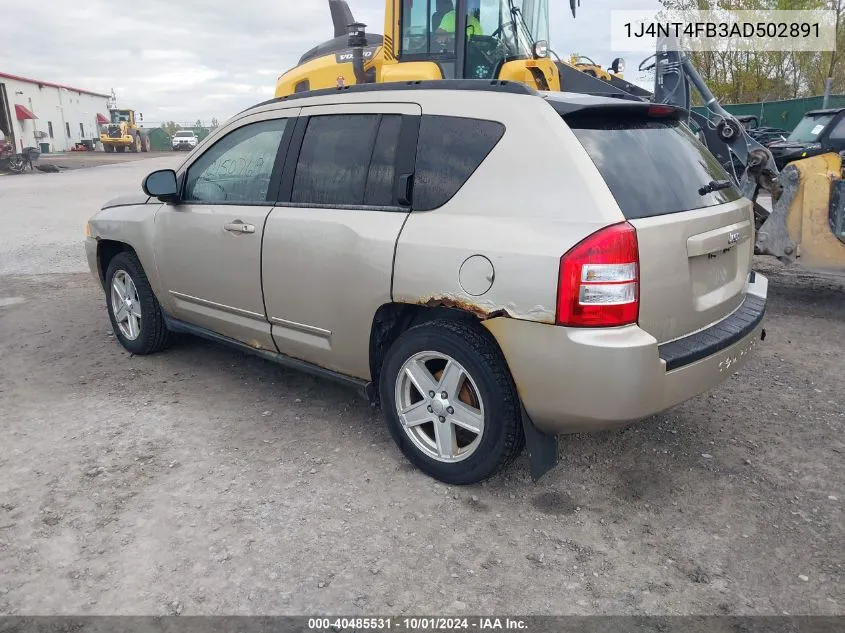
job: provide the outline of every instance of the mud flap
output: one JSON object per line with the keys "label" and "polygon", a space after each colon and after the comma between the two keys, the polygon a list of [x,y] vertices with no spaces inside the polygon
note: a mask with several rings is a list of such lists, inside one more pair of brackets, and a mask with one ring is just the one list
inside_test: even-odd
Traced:
{"label": "mud flap", "polygon": [[521,402],[520,404],[522,421],[529,458],[532,479],[535,483],[545,474],[555,467],[558,462],[558,437],[544,433],[536,427]]}

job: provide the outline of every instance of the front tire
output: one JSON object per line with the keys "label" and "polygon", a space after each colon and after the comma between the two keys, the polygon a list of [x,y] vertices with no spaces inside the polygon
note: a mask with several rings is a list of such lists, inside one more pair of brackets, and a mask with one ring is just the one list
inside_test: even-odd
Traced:
{"label": "front tire", "polygon": [[139,259],[132,252],[122,252],[115,256],[109,264],[105,277],[108,312],[114,333],[123,347],[132,354],[143,355],[151,354],[165,349],[170,343],[171,335],[164,320],[160,305],[153,292]]}
{"label": "front tire", "polygon": [[431,477],[448,484],[463,485],[477,483],[488,478],[508,465],[522,450],[524,442],[518,396],[503,355],[490,334],[474,323],[438,320],[413,327],[401,335],[388,351],[380,376],[380,398],[391,435],[405,456],[416,466]]}
{"label": "front tire", "polygon": [[108,144],[104,144],[103,148],[105,153],[114,153],[115,149],[114,145]]}

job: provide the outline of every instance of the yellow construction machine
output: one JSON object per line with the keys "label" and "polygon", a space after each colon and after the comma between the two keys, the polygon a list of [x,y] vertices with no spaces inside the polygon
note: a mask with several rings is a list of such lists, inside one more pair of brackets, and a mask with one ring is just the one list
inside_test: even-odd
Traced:
{"label": "yellow construction machine", "polygon": [[611,68],[606,70],[590,58],[586,56],[571,54],[569,64],[577,68],[582,72],[597,77],[606,81],[610,81],[613,76],[623,78],[624,62],[621,58],[614,59]]}
{"label": "yellow construction machine", "polygon": [[[128,148],[129,152],[148,152],[150,148],[150,138],[136,121],[136,112],[131,109],[118,109],[113,91],[108,103],[108,108],[110,116],[110,122],[101,126],[100,140],[106,153],[125,152]],[[138,114],[138,119],[142,121],[142,115]]]}
{"label": "yellow construction machine", "polygon": [[[845,187],[839,153],[827,153],[792,162],[780,173],[770,151],[752,138],[738,120],[721,107],[681,48],[659,37],[656,54],[640,64],[639,71],[655,69],[654,93],[623,80],[624,61],[617,58],[607,72],[587,58],[575,56],[567,62],[550,59],[548,0],[386,0],[385,35],[366,34],[365,25],[356,22],[345,0],[329,0],[336,37],[304,53],[297,66],[278,77],[275,97],[356,84],[441,79],[489,79],[518,81],[540,90],[606,94],[680,106],[691,112],[687,122],[724,166],[741,190],[755,203],[757,230],[756,253],[773,255],[790,264],[800,257],[802,263],[813,268],[845,270]],[[690,110],[692,90],[697,91],[708,108],[705,116]],[[761,191],[770,194],[770,209],[756,202]],[[577,0],[569,0],[573,16]]]}
{"label": "yellow construction machine", "polygon": [[[365,25],[356,21],[345,0],[328,0],[336,36],[306,52],[296,66],[279,77],[274,95],[281,98],[295,93],[367,83],[446,79],[483,79],[521,82],[539,90],[557,91],[562,90],[594,94],[650,96],[648,92],[622,79],[624,59],[613,60],[612,72],[583,72],[590,70],[562,60],[549,49],[549,0],[385,0],[385,35],[366,33]],[[570,0],[571,12],[575,16],[577,0]]]}
{"label": "yellow construction machine", "polygon": [[299,92],[365,83],[442,79],[496,79],[522,82],[542,90],[561,90],[558,66],[549,58],[547,32],[548,0],[386,0],[384,35],[367,34],[364,25],[356,22],[345,0],[329,0],[336,37],[304,53],[297,66],[278,78],[275,94],[280,97]]}
{"label": "yellow construction machine", "polygon": [[[689,123],[746,196],[754,202],[757,228],[755,250],[756,254],[771,255],[788,264],[798,261],[802,266],[818,270],[845,272],[845,185],[842,156],[836,151],[825,151],[825,147],[818,147],[816,155],[790,162],[780,172],[771,151],[749,135],[742,123],[721,106],[691,62],[689,55],[680,49],[672,38],[664,38],[657,41],[657,53],[640,64],[640,70],[655,70],[653,102],[680,106],[690,112]],[[706,104],[706,114],[701,114],[690,110],[692,91],[697,92],[702,102]],[[756,202],[760,192],[768,194],[768,200],[760,199],[765,205]]]}

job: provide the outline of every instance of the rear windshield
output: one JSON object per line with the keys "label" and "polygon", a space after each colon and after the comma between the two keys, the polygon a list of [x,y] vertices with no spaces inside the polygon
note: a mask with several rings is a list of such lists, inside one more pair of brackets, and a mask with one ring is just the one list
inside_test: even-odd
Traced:
{"label": "rear windshield", "polygon": [[710,193],[700,194],[699,189],[714,181],[729,180],[729,176],[716,159],[684,124],[674,119],[617,118],[609,119],[607,115],[600,117],[578,117],[567,122],[599,170],[625,217],[631,219],[655,216],[713,206],[739,199],[742,194],[733,186]]}
{"label": "rear windshield", "polygon": [[191,132],[178,132],[174,135],[177,137],[193,137],[195,133]]}

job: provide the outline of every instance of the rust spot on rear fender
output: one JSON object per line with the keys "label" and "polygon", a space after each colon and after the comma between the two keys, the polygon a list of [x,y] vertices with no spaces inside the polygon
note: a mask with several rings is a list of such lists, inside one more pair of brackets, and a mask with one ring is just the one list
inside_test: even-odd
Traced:
{"label": "rust spot on rear fender", "polygon": [[500,308],[493,308],[476,304],[461,298],[445,296],[446,295],[420,299],[417,304],[430,308],[439,308],[437,307],[457,309],[470,313],[482,320],[498,317],[512,318],[512,316],[506,309]]}
{"label": "rust spot on rear fender", "polygon": [[497,318],[510,318],[549,324],[554,324],[554,319],[548,315],[554,313],[539,305],[525,311],[512,303],[504,306],[490,302],[480,303],[475,303],[465,298],[445,295],[423,297],[413,302],[418,305],[429,308],[448,308],[460,310],[474,315],[481,321]]}

